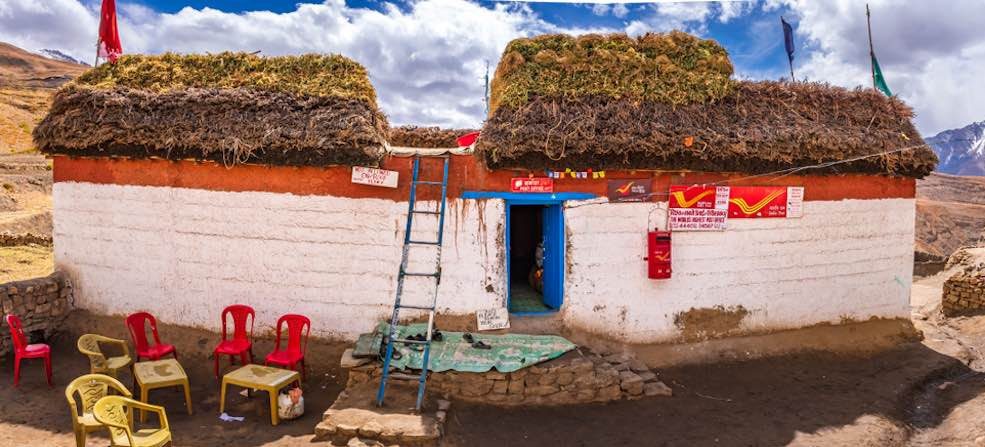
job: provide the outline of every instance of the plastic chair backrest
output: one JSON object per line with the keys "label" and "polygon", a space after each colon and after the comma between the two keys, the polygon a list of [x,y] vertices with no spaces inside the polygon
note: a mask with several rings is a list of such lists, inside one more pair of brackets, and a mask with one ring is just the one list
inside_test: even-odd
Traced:
{"label": "plastic chair backrest", "polygon": [[93,407],[93,413],[97,420],[108,427],[111,435],[113,445],[133,445],[133,439],[131,426],[128,418],[129,414],[126,408],[128,404],[129,399],[119,396],[106,396],[99,399]]}
{"label": "plastic chair backrest", "polygon": [[[255,312],[253,308],[245,305],[236,304],[228,306],[224,309],[221,316],[222,320],[222,341],[227,340],[227,316],[231,314],[233,321],[233,340],[252,340],[253,328],[255,320]],[[247,334],[247,324],[249,321],[249,331]]]}
{"label": "plastic chair backrest", "polygon": [[23,331],[21,320],[15,314],[8,314],[5,319],[10,330],[15,351],[20,352],[25,350],[28,343]]}
{"label": "plastic chair backrest", "polygon": [[155,318],[150,314],[146,312],[139,312],[129,315],[126,319],[126,324],[129,330],[138,351],[145,350],[149,347],[145,329],[145,325],[149,322],[154,340],[156,346],[161,344],[159,337]]}
{"label": "plastic chair backrest", "polygon": [[[114,390],[117,394],[127,397],[132,397],[131,393],[124,385],[114,378],[101,374],[88,374],[79,377],[72,381],[66,389],[65,393],[74,417],[79,417],[87,413],[91,413],[93,408],[98,400],[108,395],[110,389]],[[82,405],[82,412],[80,413],[77,405],[76,396],[77,394]]]}
{"label": "plastic chair backrest", "polygon": [[78,339],[77,344],[79,351],[88,357],[93,368],[106,368],[106,358],[99,346],[100,336],[93,334],[84,334]]}
{"label": "plastic chair backrest", "polygon": [[286,351],[297,352],[304,355],[308,336],[310,332],[310,319],[303,315],[291,314],[280,316],[277,325],[276,348],[279,352],[281,345],[281,339],[282,327],[286,322],[288,329],[288,338]]}

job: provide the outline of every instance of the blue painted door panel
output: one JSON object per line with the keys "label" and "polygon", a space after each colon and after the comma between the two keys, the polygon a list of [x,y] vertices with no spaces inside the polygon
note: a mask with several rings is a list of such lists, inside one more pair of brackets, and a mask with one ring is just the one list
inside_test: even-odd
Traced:
{"label": "blue painted door panel", "polygon": [[544,248],[543,262],[544,270],[543,296],[545,305],[556,310],[560,308],[563,300],[563,279],[565,262],[564,257],[564,238],[563,209],[560,204],[546,205],[543,210],[542,221]]}

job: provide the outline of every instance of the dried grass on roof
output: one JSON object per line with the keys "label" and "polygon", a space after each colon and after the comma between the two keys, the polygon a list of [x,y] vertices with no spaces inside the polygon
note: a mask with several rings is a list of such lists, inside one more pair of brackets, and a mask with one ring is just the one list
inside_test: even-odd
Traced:
{"label": "dried grass on roof", "polygon": [[658,169],[760,173],[851,158],[916,146],[913,150],[878,156],[811,172],[841,173],[848,172],[875,173],[921,177],[933,170],[937,161],[912,124],[912,110],[896,98],[888,98],[873,90],[852,90],[815,83],[738,82],[733,93],[716,102],[675,107],[664,103],[613,98],[601,95],[556,98],[536,97],[520,108],[501,107],[486,123],[476,149],[491,168],[565,169]]}
{"label": "dried grass on roof", "polygon": [[718,43],[675,31],[667,34],[650,33],[634,38],[621,34],[572,36],[556,34],[516,39],[507,45],[492,82],[490,104],[492,113],[502,106],[519,108],[536,97],[574,98],[586,96],[602,96],[639,101],[653,101],[677,106],[719,100],[731,92],[733,68],[726,52]]}
{"label": "dried grass on roof", "polygon": [[386,119],[378,110],[361,100],[326,97],[301,97],[285,93],[244,89],[203,89],[193,88],[160,93],[128,89],[96,89],[72,87],[57,92],[51,112],[34,131],[35,141],[45,153],[79,156],[119,156],[148,158],[211,160],[229,165],[240,163],[307,166],[346,165],[378,165],[382,159],[388,126]]}
{"label": "dried grass on roof", "polygon": [[289,93],[308,96],[328,96],[340,98],[362,100],[376,106],[376,95],[364,66],[344,56],[311,54],[296,56],[264,57],[246,53],[223,52],[218,54],[196,55],[183,55],[172,53],[151,56],[147,55],[124,55],[114,64],[104,64],[87,71],[74,81],[75,85],[106,89],[123,87],[160,93],[191,88],[216,88],[221,89],[244,88],[255,90]]}
{"label": "dried grass on roof", "polygon": [[474,129],[445,129],[438,127],[426,127],[409,125],[390,128],[389,145],[396,146],[420,148],[454,148],[458,146],[457,138],[466,134],[477,131]]}
{"label": "dried grass on roof", "polygon": [[56,94],[51,109],[33,133],[35,144],[47,154],[144,157],[209,160],[230,164],[247,163],[290,165],[377,165],[382,159],[389,126],[376,104],[375,93],[364,68],[346,57],[314,55],[269,58],[239,53],[224,53],[212,55],[127,56],[89,71]]}

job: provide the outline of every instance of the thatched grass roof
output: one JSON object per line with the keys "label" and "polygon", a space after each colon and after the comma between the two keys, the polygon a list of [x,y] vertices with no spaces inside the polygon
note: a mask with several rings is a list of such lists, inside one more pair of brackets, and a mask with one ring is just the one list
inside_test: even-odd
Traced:
{"label": "thatched grass roof", "polygon": [[354,61],[338,55],[308,55],[293,57],[263,57],[241,53],[224,53],[213,55],[124,56],[115,64],[105,64],[90,70],[56,93],[51,110],[35,130],[34,139],[39,148],[48,154],[147,157],[211,160],[231,163],[253,163],[290,165],[377,164],[383,157],[388,125],[376,102],[376,96],[365,69]]}
{"label": "thatched grass roof", "polygon": [[[620,35],[575,38],[552,36],[518,40],[509,45],[495,77],[497,107],[486,123],[476,149],[490,168],[565,169],[641,169],[713,171],[759,173],[861,157],[858,161],[807,172],[859,172],[921,177],[933,170],[937,161],[912,124],[913,111],[896,98],[888,98],[873,90],[849,90],[824,84],[737,81],[729,79],[731,67],[717,45],[680,33],[632,38]],[[562,43],[572,57],[538,57],[544,50],[521,52],[517,48],[535,47],[543,41]],[[642,41],[663,43],[641,49]],[[899,151],[871,157],[867,155]]]}
{"label": "thatched grass roof", "polygon": [[427,127],[408,125],[391,128],[389,134],[389,144],[392,146],[397,146],[419,148],[454,148],[458,147],[458,137],[477,131],[476,129],[448,129],[437,127]]}

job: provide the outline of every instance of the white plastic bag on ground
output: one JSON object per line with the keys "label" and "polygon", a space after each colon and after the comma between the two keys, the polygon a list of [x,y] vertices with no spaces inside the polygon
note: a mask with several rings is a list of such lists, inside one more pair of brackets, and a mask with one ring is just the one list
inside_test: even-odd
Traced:
{"label": "white plastic bag on ground", "polygon": [[285,420],[295,419],[304,414],[304,403],[301,390],[300,388],[294,388],[289,391],[280,393],[278,397],[278,417]]}

